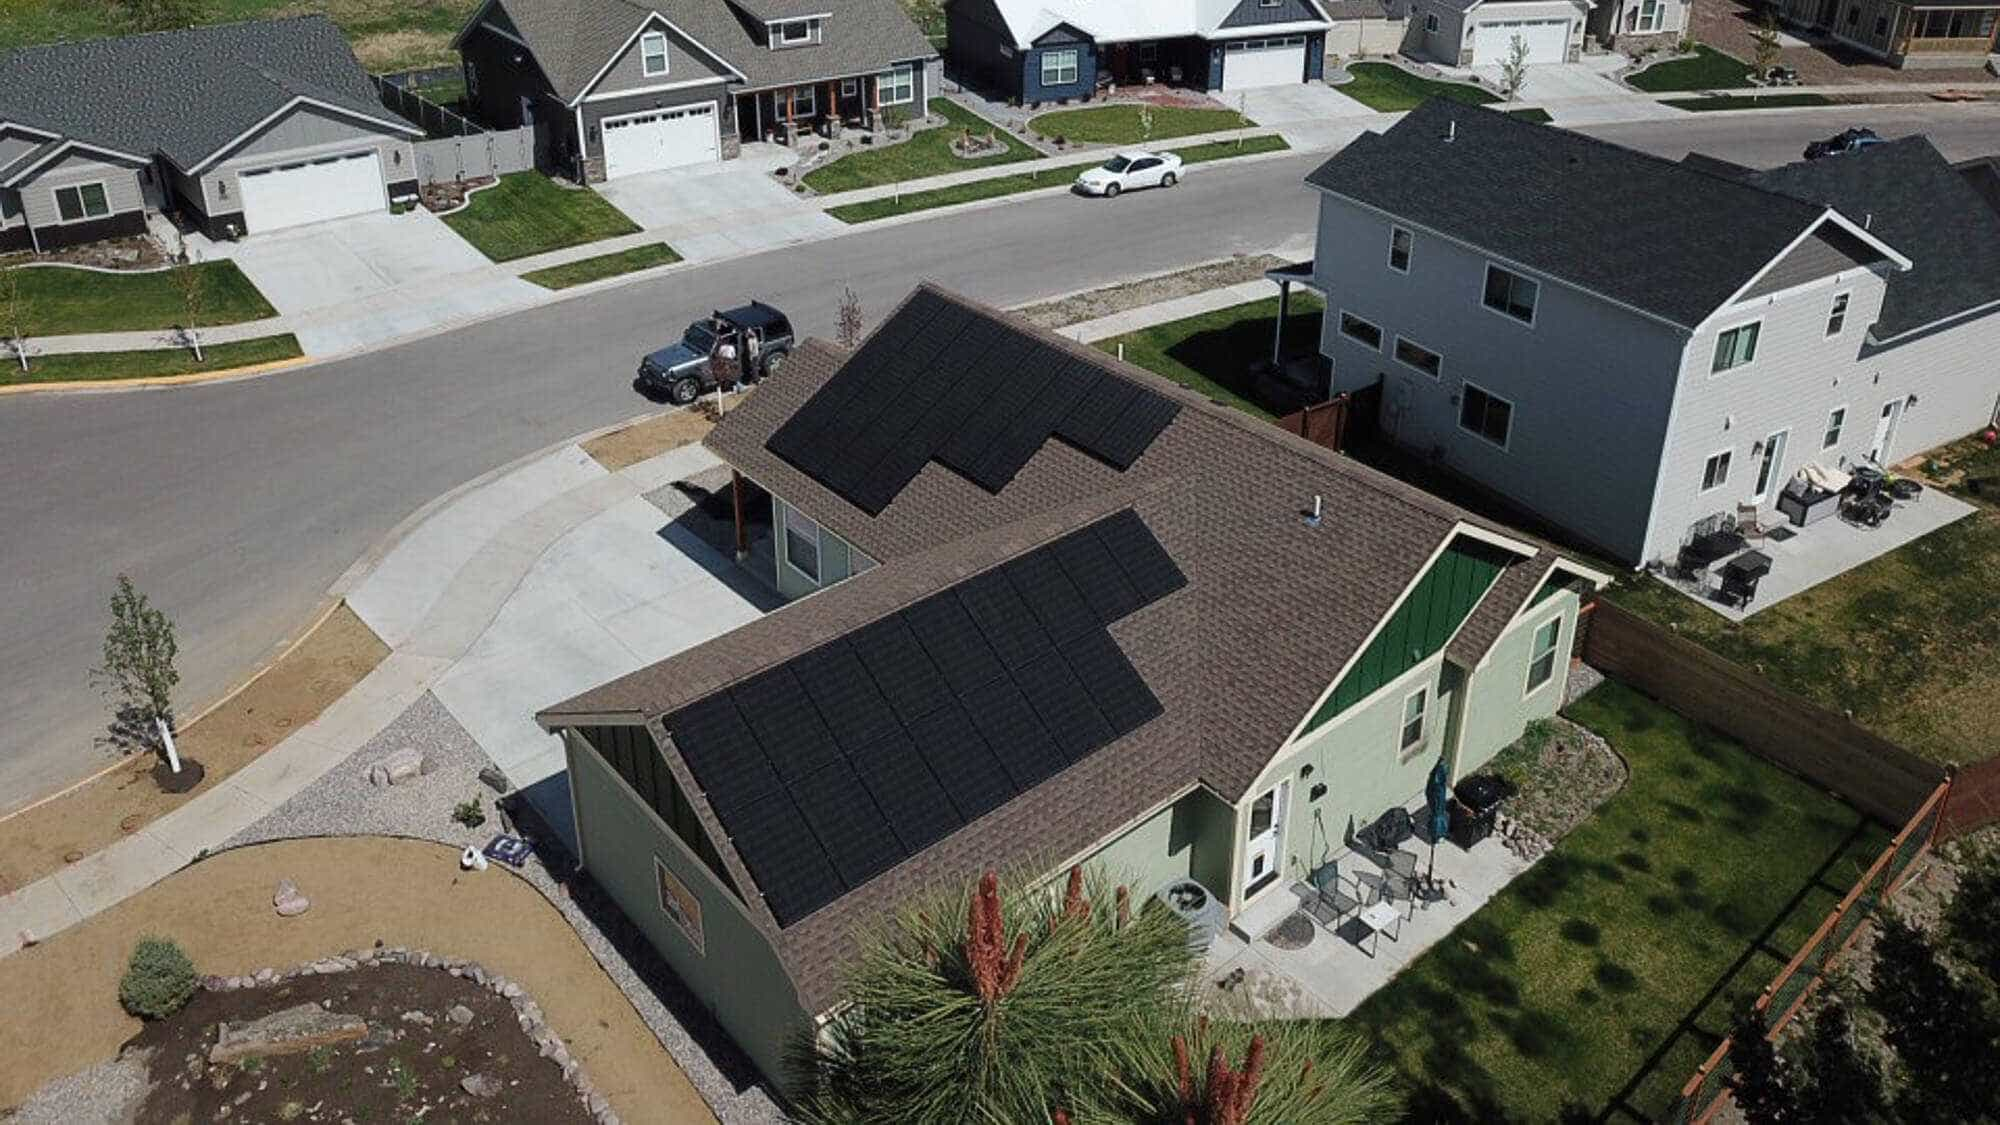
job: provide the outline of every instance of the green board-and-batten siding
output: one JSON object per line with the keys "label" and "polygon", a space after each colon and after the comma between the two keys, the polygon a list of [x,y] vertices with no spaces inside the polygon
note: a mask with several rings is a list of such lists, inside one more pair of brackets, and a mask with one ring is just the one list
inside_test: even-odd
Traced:
{"label": "green board-and-batten siding", "polygon": [[1454,540],[1430,567],[1306,725],[1302,734],[1318,728],[1443,648],[1513,556],[1500,548],[1462,535]]}
{"label": "green board-and-batten siding", "polygon": [[732,893],[742,896],[700,823],[689,802],[664,761],[647,727],[618,725],[579,728],[585,743],[609,764],[674,831]]}

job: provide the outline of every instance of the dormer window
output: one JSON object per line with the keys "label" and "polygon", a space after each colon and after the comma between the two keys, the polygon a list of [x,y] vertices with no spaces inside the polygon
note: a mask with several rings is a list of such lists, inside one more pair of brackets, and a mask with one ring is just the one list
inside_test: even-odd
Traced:
{"label": "dormer window", "polygon": [[778,22],[769,25],[771,45],[773,49],[811,44],[820,41],[820,19],[813,18]]}
{"label": "dormer window", "polygon": [[643,76],[648,77],[665,76],[669,71],[668,49],[667,38],[663,32],[646,32],[641,36],[640,43]]}

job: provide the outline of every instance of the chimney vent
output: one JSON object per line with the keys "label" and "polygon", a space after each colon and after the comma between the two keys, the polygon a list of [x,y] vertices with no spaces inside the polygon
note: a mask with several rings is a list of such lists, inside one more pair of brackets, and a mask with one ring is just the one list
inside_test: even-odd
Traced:
{"label": "chimney vent", "polygon": [[1456,120],[1454,119],[1448,122],[1448,130],[1444,140],[1447,144],[1455,141],[1456,133]]}
{"label": "chimney vent", "polygon": [[1304,517],[1304,522],[1306,526],[1315,528],[1321,525],[1323,514],[1323,495],[1315,494],[1313,498],[1311,507]]}

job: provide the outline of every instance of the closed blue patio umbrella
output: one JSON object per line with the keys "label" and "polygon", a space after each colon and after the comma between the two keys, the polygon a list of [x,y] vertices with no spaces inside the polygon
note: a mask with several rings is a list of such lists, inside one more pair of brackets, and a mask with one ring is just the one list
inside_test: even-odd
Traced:
{"label": "closed blue patio umbrella", "polygon": [[1426,792],[1430,827],[1430,869],[1426,880],[1433,880],[1435,873],[1435,855],[1437,840],[1449,832],[1450,820],[1450,765],[1446,757],[1441,755],[1429,776]]}

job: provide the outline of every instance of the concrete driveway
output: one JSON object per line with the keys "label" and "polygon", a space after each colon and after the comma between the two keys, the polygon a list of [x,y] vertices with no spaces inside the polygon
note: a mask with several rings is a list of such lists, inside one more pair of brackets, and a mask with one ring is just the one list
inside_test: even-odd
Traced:
{"label": "concrete driveway", "polygon": [[746,156],[717,165],[678,169],[620,178],[598,185],[598,192],[640,225],[661,235],[686,258],[697,261],[771,249],[847,229],[772,177],[771,170],[792,163],[789,154],[765,151],[773,146],[746,146]]}
{"label": "concrete driveway", "polygon": [[463,321],[501,309],[527,305],[541,296],[539,288],[505,274],[431,213],[420,208],[405,214],[373,213],[202,247],[203,257],[232,259],[280,313],[295,320],[301,344],[308,354],[333,354],[399,335]]}
{"label": "concrete driveway", "polygon": [[[1586,125],[1617,121],[1662,120],[1684,116],[1683,112],[1662,105],[1645,94],[1622,85],[1610,76],[1628,62],[1622,54],[1585,55],[1578,62],[1531,66],[1516,101],[1548,110],[1555,124],[1566,126]],[[1490,88],[1498,89],[1504,80],[1499,66],[1485,66],[1467,69],[1443,68],[1459,77],[1476,76]]]}
{"label": "concrete driveway", "polygon": [[1372,119],[1378,116],[1375,110],[1323,83],[1311,82],[1254,89],[1223,96],[1227,103],[1240,97],[1243,111],[1256,125],[1276,129],[1292,147],[1302,149],[1332,148],[1350,141]]}

